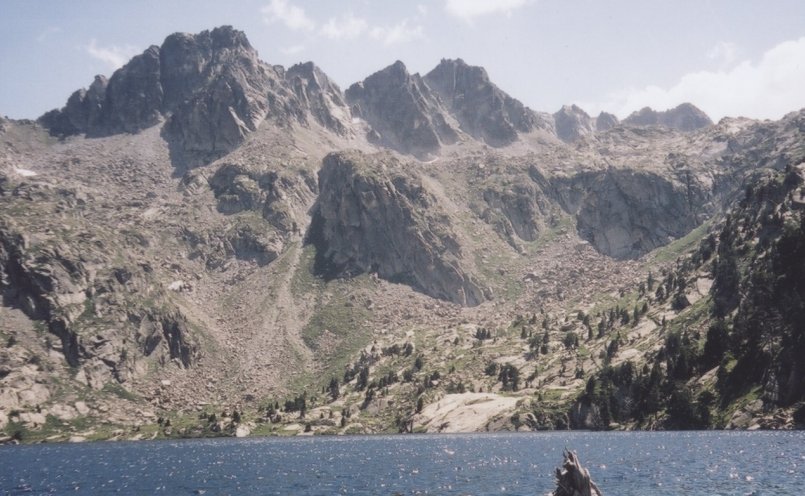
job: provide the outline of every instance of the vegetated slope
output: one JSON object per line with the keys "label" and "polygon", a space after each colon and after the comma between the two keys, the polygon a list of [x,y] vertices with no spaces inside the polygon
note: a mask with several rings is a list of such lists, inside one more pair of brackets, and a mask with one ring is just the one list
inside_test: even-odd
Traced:
{"label": "vegetated slope", "polygon": [[[626,423],[637,427],[688,428],[776,428],[802,424],[805,419],[805,369],[803,365],[805,338],[802,331],[803,295],[802,278],[805,216],[803,212],[803,149],[800,144],[782,170],[758,171],[748,179],[744,194],[691,255],[680,261],[658,286],[655,301],[670,300],[671,307],[680,311],[679,316],[667,322],[663,316],[664,341],[643,365],[630,361],[614,365],[608,364],[588,380],[585,390],[573,410],[576,426],[607,428],[611,422]],[[707,296],[701,302],[691,306],[686,294],[687,288],[703,280],[713,280]]]}
{"label": "vegetated slope", "polygon": [[[65,108],[45,114],[38,123],[0,121],[0,285],[3,289],[0,424],[9,438],[38,439],[222,435],[257,433],[458,431],[624,426],[662,428],[709,424],[745,426],[765,414],[747,400],[760,394],[770,409],[798,404],[802,365],[787,350],[796,328],[774,322],[762,339],[768,355],[746,355],[754,346],[747,333],[754,273],[768,258],[723,273],[720,237],[706,235],[754,177],[802,162],[802,112],[772,124],[732,118],[711,126],[688,105],[678,111],[696,118],[697,125],[626,123],[569,107],[554,115],[533,112],[492,84],[483,69],[445,60],[423,79],[396,63],[343,92],[312,62],[285,69],[260,61],[243,34],[226,26],[194,35],[176,34],[69,99]],[[722,349],[705,346],[715,310],[725,305],[716,332],[731,333],[746,344],[724,361]],[[790,425],[790,410],[782,410],[764,425]],[[730,300],[729,281],[739,285],[743,300]],[[742,223],[741,236],[764,219],[757,216]],[[706,239],[694,256],[683,255]],[[650,396],[637,391],[648,381]]]}

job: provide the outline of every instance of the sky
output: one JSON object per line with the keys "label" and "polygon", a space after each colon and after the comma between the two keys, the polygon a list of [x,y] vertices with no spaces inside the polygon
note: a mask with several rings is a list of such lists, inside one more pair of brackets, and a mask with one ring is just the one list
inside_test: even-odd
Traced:
{"label": "sky", "polygon": [[593,116],[604,109],[622,118],[646,105],[661,111],[689,100],[716,120],[729,115],[773,120],[805,106],[805,2],[798,0],[421,0],[406,1],[340,0],[138,0],[0,0],[0,114],[13,118],[36,118],[49,109],[61,107],[73,91],[89,85],[96,74],[108,75],[150,45],[160,45],[171,32],[197,32],[227,24],[244,31],[264,62],[286,66],[312,59],[343,89],[400,59],[411,72],[427,73],[443,58],[463,58],[468,64],[483,66],[497,86],[535,110],[554,112],[565,104],[576,103]]}

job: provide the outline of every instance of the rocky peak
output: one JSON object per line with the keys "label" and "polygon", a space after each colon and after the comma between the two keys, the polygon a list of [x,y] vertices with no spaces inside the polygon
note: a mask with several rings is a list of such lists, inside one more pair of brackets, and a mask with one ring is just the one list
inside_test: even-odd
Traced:
{"label": "rocky peak", "polygon": [[161,81],[160,47],[153,45],[141,54],[134,57],[125,65],[114,73],[109,81],[102,109],[101,123],[91,123],[90,134],[105,135],[126,132],[132,133],[153,125],[159,121],[163,107],[164,92]]}
{"label": "rocky peak", "polygon": [[619,119],[613,114],[601,111],[595,120],[595,128],[597,132],[603,132],[615,127],[620,124]]}
{"label": "rocky peak", "polygon": [[196,34],[176,33],[167,37],[162,46],[152,46],[115,72],[109,80],[97,79],[89,89],[76,91],[63,109],[50,111],[39,120],[54,135],[86,134],[92,136],[103,136],[125,132],[133,133],[167,119],[162,135],[169,143],[173,164],[184,167],[204,164],[220,157],[236,147],[268,117],[279,125],[307,121],[309,115],[329,128],[343,134],[349,119],[340,91],[317,67],[302,65],[285,74],[284,69],[263,63],[243,32],[224,26]]}
{"label": "rocky peak", "polygon": [[442,59],[439,65],[426,75],[424,79],[428,85],[442,100],[448,109],[453,113],[460,124],[462,130],[474,137],[492,146],[504,146],[516,140],[519,132],[526,133],[531,131],[536,127],[547,127],[546,123],[541,123],[540,116],[501,90],[491,82],[484,68],[467,64],[461,59]]}
{"label": "rocky peak", "polygon": [[438,151],[442,144],[451,144],[458,140],[458,132],[449,122],[449,117],[429,88],[418,74],[409,74],[404,64],[398,61],[384,69],[371,75],[361,82],[353,84],[346,92],[346,97],[354,115],[363,119],[373,128],[375,140],[388,147],[423,158]]}
{"label": "rocky peak", "polygon": [[709,126],[713,124],[712,120],[702,111],[690,103],[683,103],[672,109],[659,112],[647,107],[633,113],[623,120],[624,124],[635,126],[664,126],[673,129],[685,132],[694,131]]}
{"label": "rocky peak", "polygon": [[294,65],[287,70],[285,76],[296,96],[302,103],[304,107],[309,108],[314,119],[322,125],[340,134],[345,134],[348,128],[349,112],[340,89],[323,71],[312,62],[307,62]]}
{"label": "rocky peak", "polygon": [[52,110],[41,117],[40,122],[50,129],[52,134],[59,135],[69,135],[76,134],[90,130],[91,124],[100,123],[108,80],[104,75],[96,75],[94,81],[87,90],[81,89],[74,92],[68,99],[66,106],[61,110]]}
{"label": "rocky peak", "polygon": [[593,121],[587,113],[579,107],[575,105],[564,105],[560,110],[553,114],[555,125],[555,129],[557,137],[566,142],[572,142],[577,140],[584,136],[591,135],[594,131],[594,125]]}
{"label": "rocky peak", "polygon": [[257,63],[257,55],[242,32],[235,30],[230,26],[224,26],[208,31],[204,31],[198,34],[176,33],[167,37],[160,50],[162,75],[161,80],[165,95],[166,107],[170,110],[187,100],[197,89],[210,79],[212,69],[222,69],[222,66],[237,62],[254,67]]}

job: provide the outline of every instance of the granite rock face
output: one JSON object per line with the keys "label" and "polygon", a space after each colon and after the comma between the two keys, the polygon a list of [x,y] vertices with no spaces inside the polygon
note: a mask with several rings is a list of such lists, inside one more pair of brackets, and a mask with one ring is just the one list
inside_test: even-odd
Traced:
{"label": "granite rock face", "polygon": [[613,114],[601,111],[595,119],[595,128],[597,132],[603,132],[615,127],[620,124],[618,118]]}
{"label": "granite rock face", "polygon": [[443,212],[436,198],[416,175],[406,171],[397,160],[387,155],[365,155],[354,151],[327,155],[319,174],[320,193],[314,209],[308,240],[317,247],[317,271],[328,277],[345,276],[374,271],[383,279],[407,284],[428,295],[468,306],[478,305],[486,299],[483,291],[473,276],[464,269],[461,259],[462,249],[451,223],[450,217]]}
{"label": "granite rock face", "polygon": [[203,32],[197,35],[176,34],[169,37],[163,46],[166,71],[165,77],[166,93],[172,98],[166,101],[165,110],[173,112],[162,133],[171,146],[174,163],[190,166],[199,165],[215,159],[236,148],[248,135],[256,129],[270,111],[279,119],[288,119],[288,113],[280,104],[286,99],[281,97],[274,100],[280,108],[270,108],[268,90],[272,82],[280,79],[281,75],[258,59],[256,51],[250,46],[243,33],[229,28],[219,28],[210,32]]}
{"label": "granite rock face", "polygon": [[492,146],[504,146],[517,140],[519,133],[527,133],[539,127],[545,128],[550,126],[550,122],[501,90],[491,82],[485,70],[481,67],[468,65],[461,59],[449,60],[444,58],[441,63],[424,77],[425,82],[441,99],[460,124],[462,130],[473,137]]}
{"label": "granite rock face", "polygon": [[127,300],[135,293],[144,294],[150,284],[142,267],[128,266],[105,266],[100,270],[88,250],[71,245],[31,247],[28,239],[17,231],[12,224],[0,222],[0,286],[5,302],[19,308],[31,319],[42,321],[46,327],[60,342],[51,345],[53,350],[63,355],[67,363],[77,371],[79,380],[97,390],[113,379],[120,382],[140,376],[147,370],[146,359],[163,364],[173,361],[181,367],[191,367],[196,363],[198,347],[185,317],[177,310],[138,307]]}
{"label": "granite rock face", "polygon": [[98,75],[88,89],[81,89],[74,92],[69,98],[63,110],[52,110],[40,117],[40,122],[50,130],[51,134],[62,136],[77,134],[81,133],[94,134],[97,128],[101,126],[103,107],[108,81],[106,77]]}
{"label": "granite rock face", "polygon": [[324,127],[341,135],[348,134],[350,115],[341,90],[321,69],[311,62],[293,65],[285,72],[285,77],[303,108],[307,108],[314,119]]}
{"label": "granite rock face", "polygon": [[425,158],[434,153],[438,152],[442,145],[455,143],[459,138],[456,126],[450,122],[452,120],[428,86],[418,74],[409,74],[404,64],[398,61],[384,69],[373,74],[361,82],[352,85],[346,92],[346,98],[351,108],[353,115],[366,121],[372,128],[375,133],[373,139],[378,143],[403,153]]}
{"label": "granite rock face", "polygon": [[88,90],[79,90],[72,95],[64,108],[46,113],[39,120],[54,135],[64,136],[78,134],[97,137],[123,133],[134,133],[167,119],[162,135],[170,145],[173,162],[176,166],[191,167],[208,163],[235,149],[267,118],[277,125],[305,124],[311,118],[333,131],[344,135],[349,118],[340,90],[313,64],[297,65],[286,73],[282,67],[269,65],[261,61],[243,32],[225,26],[196,34],[176,33],[167,37],[161,47],[152,46],[115,72],[108,82],[99,75]]}
{"label": "granite rock face", "polygon": [[694,131],[709,126],[713,124],[712,120],[702,111],[690,103],[683,103],[676,107],[665,111],[659,112],[647,107],[633,113],[624,120],[623,124],[635,126],[664,126],[673,129],[685,132]]}
{"label": "granite rock face", "polygon": [[560,110],[553,114],[556,134],[559,139],[566,142],[572,142],[586,136],[592,135],[595,130],[594,122],[587,113],[576,105],[565,105]]}
{"label": "granite rock face", "polygon": [[568,212],[575,216],[579,235],[590,242],[599,252],[618,259],[632,259],[683,236],[700,224],[714,206],[713,199],[714,192],[708,185],[702,184],[694,178],[673,178],[649,172],[614,169],[601,172],[578,174],[569,179],[557,180],[554,185],[556,198]]}

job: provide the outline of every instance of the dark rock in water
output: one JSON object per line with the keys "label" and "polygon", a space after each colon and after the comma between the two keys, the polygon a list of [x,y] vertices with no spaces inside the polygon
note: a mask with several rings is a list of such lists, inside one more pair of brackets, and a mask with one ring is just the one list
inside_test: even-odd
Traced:
{"label": "dark rock in water", "polygon": [[354,115],[365,120],[379,136],[379,143],[401,152],[423,158],[439,151],[443,144],[451,144],[457,141],[459,136],[455,127],[449,123],[450,118],[428,86],[418,74],[409,74],[404,64],[399,61],[367,77],[364,81],[352,85],[346,92],[346,97]]}
{"label": "dark rock in water", "polygon": [[655,126],[659,125],[685,132],[694,131],[709,126],[713,124],[712,120],[702,111],[690,103],[683,103],[676,107],[663,112],[659,112],[647,107],[633,113],[624,120],[622,124],[637,126]]}
{"label": "dark rock in water", "polygon": [[430,193],[419,177],[405,170],[397,160],[388,155],[366,156],[356,151],[328,154],[319,173],[320,194],[313,211],[313,219],[307,240],[316,246],[317,256],[316,271],[326,277],[350,276],[366,272],[376,272],[381,278],[406,284],[430,296],[469,306],[477,305],[486,299],[482,289],[461,264],[461,247],[448,216],[443,211],[436,197]]}
{"label": "dark rock in water", "polygon": [[619,119],[614,115],[606,112],[602,112],[595,118],[595,128],[597,132],[603,132],[608,130],[619,125]]}
{"label": "dark rock in water", "polygon": [[425,82],[441,99],[458,120],[462,130],[474,137],[492,146],[504,146],[516,140],[519,133],[527,133],[538,127],[550,127],[544,118],[504,92],[491,82],[485,70],[481,67],[467,65],[462,59],[451,60],[443,59],[440,64],[424,77]]}
{"label": "dark rock in water", "polygon": [[580,462],[576,453],[571,451],[565,451],[563,466],[556,469],[556,481],[557,487],[552,494],[554,496],[603,496],[601,491],[591,479],[589,472]]}
{"label": "dark rock in water", "polygon": [[573,142],[585,136],[591,135],[594,131],[593,121],[587,113],[576,105],[565,105],[553,115],[555,123],[555,129],[557,137],[566,142]]}

